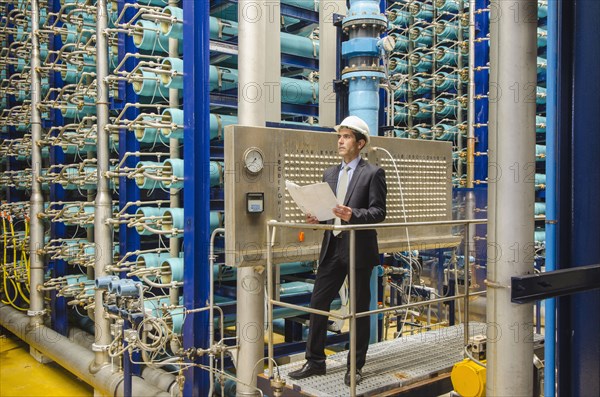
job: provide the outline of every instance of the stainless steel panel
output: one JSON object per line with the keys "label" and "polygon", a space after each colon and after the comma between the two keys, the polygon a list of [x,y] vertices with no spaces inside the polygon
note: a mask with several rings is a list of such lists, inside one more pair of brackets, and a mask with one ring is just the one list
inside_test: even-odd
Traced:
{"label": "stainless steel panel", "polygon": [[[227,264],[237,266],[255,266],[264,264],[266,260],[266,222],[271,219],[294,223],[303,223],[305,218],[285,189],[285,180],[290,180],[300,185],[321,182],[324,169],[341,162],[337,149],[337,134],[283,129],[236,126],[227,126],[225,132],[225,198],[226,258]],[[365,159],[384,168],[388,189],[386,222],[420,221],[451,220],[451,170],[452,164],[451,145],[446,142],[377,137],[371,137],[371,147],[383,147],[395,158],[401,186],[392,160],[383,151],[370,149],[362,153]],[[276,232],[276,244],[273,249],[274,259],[277,263],[318,259],[322,235],[319,231],[305,230],[303,242],[299,237],[299,230],[278,228]],[[421,227],[409,229],[410,249],[442,248],[458,244],[460,238],[453,235],[450,227]],[[380,252],[404,251],[408,248],[406,231],[401,229],[390,229],[378,231]],[[264,155],[264,168],[257,174],[250,173],[244,166],[243,155],[250,147],[257,147]],[[258,214],[249,214],[246,210],[246,193],[261,192],[265,194],[265,212]]]}

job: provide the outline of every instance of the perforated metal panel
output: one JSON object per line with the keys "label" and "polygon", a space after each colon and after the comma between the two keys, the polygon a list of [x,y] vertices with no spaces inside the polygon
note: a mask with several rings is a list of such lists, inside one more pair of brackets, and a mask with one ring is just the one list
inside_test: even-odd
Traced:
{"label": "perforated metal panel", "polygon": [[[326,168],[340,163],[341,159],[337,152],[337,134],[294,130],[237,126],[227,126],[225,133],[225,219],[227,264],[238,266],[252,266],[264,264],[266,257],[266,221],[271,220],[303,224],[305,216],[292,200],[285,188],[285,181],[289,180],[301,185],[321,182],[323,173]],[[401,222],[451,220],[451,144],[444,142],[378,137],[372,137],[370,150],[363,152],[363,157],[372,163],[380,166],[385,170],[388,189],[386,223]],[[323,231],[304,230],[302,239],[297,229],[286,229],[278,228],[273,251],[277,263],[318,259]],[[441,248],[458,244],[460,238],[452,235],[450,227],[418,227],[409,230],[410,249]],[[405,230],[399,229],[378,230],[380,252],[404,251],[408,247]],[[243,156],[246,150],[255,147],[263,153],[265,166],[258,174],[251,174],[244,165]],[[264,213],[252,214],[246,212],[246,193],[265,193]],[[385,152],[372,147],[385,148],[394,157],[398,173],[393,162]]]}

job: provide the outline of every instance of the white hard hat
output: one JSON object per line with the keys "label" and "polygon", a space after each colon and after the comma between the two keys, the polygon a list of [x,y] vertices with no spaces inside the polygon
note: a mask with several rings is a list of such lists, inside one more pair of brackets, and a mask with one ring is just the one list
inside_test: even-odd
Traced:
{"label": "white hard hat", "polygon": [[335,126],[334,129],[337,132],[344,127],[348,128],[362,135],[362,137],[357,137],[357,140],[363,137],[366,141],[365,147],[369,144],[370,140],[369,128],[366,122],[360,118],[356,116],[348,116],[338,125]]}

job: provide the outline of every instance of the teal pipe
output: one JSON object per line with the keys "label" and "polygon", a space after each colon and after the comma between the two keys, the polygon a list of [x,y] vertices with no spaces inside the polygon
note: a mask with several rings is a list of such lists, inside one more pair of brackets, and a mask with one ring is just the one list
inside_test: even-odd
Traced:
{"label": "teal pipe", "polygon": [[453,126],[441,123],[433,127],[432,130],[437,140],[450,141],[454,139],[459,131],[457,126]]}
{"label": "teal pipe", "polygon": [[238,71],[234,69],[214,66],[210,64],[209,69],[209,91],[216,91],[214,90],[222,91],[229,90],[237,87],[238,79]]}
{"label": "teal pipe", "polygon": [[132,84],[134,92],[138,95],[148,97],[168,98],[169,93],[169,89],[165,87],[161,84],[159,84],[160,78],[156,73],[144,70],[139,70],[135,72],[135,76],[136,80]]}
{"label": "teal pipe", "polygon": [[224,227],[224,213],[219,211],[210,211],[210,216],[209,220],[210,224],[210,232],[212,233],[215,229]]}
{"label": "teal pipe", "polygon": [[212,113],[210,115],[210,138],[211,140],[215,139],[222,140],[224,135],[224,128],[229,125],[238,124],[237,116],[223,115]]}
{"label": "teal pipe", "polygon": [[165,188],[170,189],[182,189],[184,185],[184,159],[168,159],[163,162],[163,174],[167,175],[169,174],[178,178],[179,180],[174,182],[170,181],[163,181],[162,183]]}
{"label": "teal pipe", "polygon": [[422,19],[430,22],[433,18],[433,5],[422,2],[411,2],[408,7],[409,11],[414,18]]}
{"label": "teal pipe", "polygon": [[458,34],[458,24],[454,22],[440,20],[436,23],[435,28],[438,40],[457,40]]}
{"label": "teal pipe", "polygon": [[428,29],[423,27],[415,26],[409,29],[409,39],[417,43],[427,47],[431,46],[433,42],[433,37],[432,32]]}
{"label": "teal pipe", "polygon": [[432,68],[432,59],[431,55],[417,50],[412,53],[409,57],[409,60],[412,66],[414,71],[423,73],[424,72],[430,72]]}
{"label": "teal pipe", "polygon": [[536,103],[539,105],[545,105],[546,103],[546,88],[539,86],[537,86],[536,91]]}
{"label": "teal pipe", "polygon": [[161,135],[166,139],[174,139],[183,140],[184,130],[184,119],[183,110],[176,108],[166,108],[162,114],[162,122],[166,124],[174,124],[176,127],[164,127],[160,129]]}
{"label": "teal pipe", "polygon": [[167,258],[161,263],[161,267],[168,267],[170,270],[163,270],[161,274],[161,283],[167,284],[174,281],[178,282],[182,282],[184,279],[184,262],[183,258]]}
{"label": "teal pipe", "polygon": [[536,160],[539,161],[545,161],[546,155],[546,145],[536,145]]}
{"label": "teal pipe", "polygon": [[[160,26],[152,21],[142,20],[138,20],[135,25],[135,29],[133,33],[133,42],[135,47],[141,50],[147,51],[155,53],[165,54],[169,54],[169,37],[160,34]],[[183,41],[180,39],[178,51],[181,56],[183,49]]]}
{"label": "teal pipe", "polygon": [[547,46],[547,32],[545,29],[538,27],[537,30],[537,38],[538,48],[545,47]]}
{"label": "teal pipe", "polygon": [[[146,253],[138,255],[136,261],[136,265],[139,267],[150,269],[154,268],[158,268],[163,262],[170,257],[170,253],[165,252],[161,253]],[[147,277],[152,281],[156,281],[156,277],[152,276]]]}
{"label": "teal pipe", "polygon": [[[310,81],[291,78],[281,77],[281,98],[284,103],[300,104],[317,103],[319,94],[318,89],[318,84]],[[229,90],[237,87],[238,79],[238,71],[235,69],[219,67],[211,65],[209,69],[209,87],[210,91],[220,90]]]}
{"label": "teal pipe", "polygon": [[536,133],[546,133],[546,117],[542,116],[537,116],[536,114]]}
{"label": "teal pipe", "polygon": [[[146,190],[151,190],[156,188],[159,186],[159,182],[155,180],[151,179],[140,174],[135,177],[135,181],[136,185],[139,189]],[[162,167],[162,163],[158,162],[146,161],[141,161],[136,164],[136,169],[144,168],[146,172],[153,174],[157,173],[160,168]]]}
{"label": "teal pipe", "polygon": [[408,85],[412,92],[418,95],[422,95],[431,92],[432,88],[432,84],[430,79],[424,77],[416,76],[409,80]]}
{"label": "teal pipe", "polygon": [[164,213],[165,221],[163,219],[162,230],[167,231],[171,231],[178,228],[179,232],[177,234],[173,233],[174,237],[180,238],[182,235],[184,227],[184,208],[167,208]]}
{"label": "teal pipe", "polygon": [[[284,32],[281,32],[281,53],[294,55],[306,58],[318,59],[319,53],[319,44],[318,40],[313,40],[307,37],[297,35]],[[237,22],[214,17],[210,17],[209,25],[210,31],[210,38],[214,40],[228,40],[238,36],[238,26]]]}
{"label": "teal pipe", "polygon": [[405,27],[409,25],[411,16],[409,12],[405,10],[404,4],[395,3],[387,10],[388,20],[388,25],[389,29],[393,29],[397,27]]}
{"label": "teal pipe", "polygon": [[536,216],[543,215],[545,215],[546,211],[546,203],[542,202],[536,202],[534,208],[534,212]]}
{"label": "teal pipe", "polygon": [[546,175],[544,174],[540,174],[536,173],[535,176],[535,189],[538,190],[544,190],[546,185]]}
{"label": "teal pipe", "polygon": [[407,135],[409,138],[416,139],[430,139],[432,133],[431,129],[424,127],[416,126],[418,127],[413,127],[407,130]]}
{"label": "teal pipe", "polygon": [[461,0],[435,0],[434,3],[438,10],[439,11],[447,12],[452,13],[457,13],[459,10],[459,1]]}
{"label": "teal pipe", "polygon": [[[396,124],[400,124],[405,123],[408,121],[408,108],[407,106],[399,105],[395,105],[394,110],[395,108],[394,115],[394,121]],[[401,135],[404,133],[402,131]]]}
{"label": "teal pipe", "polygon": [[[161,217],[165,215],[166,208],[151,207],[139,207],[135,213],[136,218]],[[151,235],[154,234],[147,230],[142,226],[136,226],[135,228],[139,235],[144,236]],[[153,221],[149,220],[145,220],[144,223],[152,228]],[[152,257],[147,258],[153,265]],[[160,259],[160,257],[155,257],[156,260]],[[146,257],[143,258],[146,259]]]}
{"label": "teal pipe", "polygon": [[162,64],[163,69],[173,73],[177,73],[176,75],[168,74],[160,74],[161,82],[163,86],[169,89],[183,89],[183,60],[179,58],[168,57],[163,59]]}
{"label": "teal pipe", "polygon": [[409,111],[413,118],[420,120],[426,119],[431,117],[432,111],[432,106],[431,102],[427,99],[418,99],[414,101],[409,105]]}
{"label": "teal pipe", "polygon": [[[163,136],[156,127],[140,127],[134,129],[134,133],[137,141],[143,143],[151,143],[153,144],[158,142],[163,143],[168,143],[168,139]],[[158,117],[162,116],[143,116],[142,119],[144,121],[157,123],[159,122]]]}
{"label": "teal pipe", "polygon": [[210,183],[211,187],[223,187],[224,167],[224,162],[220,161],[210,161]]}
{"label": "teal pipe", "polygon": [[547,68],[547,60],[541,57],[537,57],[537,73],[540,74],[545,73]]}
{"label": "teal pipe", "polygon": [[406,60],[398,57],[391,57],[390,59],[389,66],[389,70],[390,74],[407,74],[408,72],[408,64]]}
{"label": "teal pipe", "polygon": [[546,236],[546,234],[544,229],[539,229],[534,231],[534,238],[535,242],[537,242],[544,243],[546,240],[545,234]]}
{"label": "teal pipe", "polygon": [[[86,27],[80,28],[73,24],[69,23],[65,23],[62,28],[60,35],[61,39],[63,45],[70,44],[84,44],[88,42],[94,34],[94,31],[90,27]],[[89,23],[95,23],[93,19],[86,21]]]}
{"label": "teal pipe", "polygon": [[436,115],[446,118],[447,117],[456,117],[458,109],[460,106],[459,102],[455,98],[451,99],[447,98],[439,98],[435,103]]}
{"label": "teal pipe", "polygon": [[159,34],[159,26],[155,22],[139,19],[135,25],[136,29],[133,34],[133,42],[136,48],[143,50],[152,51],[158,48],[161,52],[168,53],[168,37]]}
{"label": "teal pipe", "polygon": [[173,23],[161,21],[159,25],[161,34],[166,37],[171,39],[182,40],[183,38],[183,9],[178,7],[172,6],[168,6],[163,9],[163,13],[172,18],[176,18],[177,22]]}
{"label": "teal pipe", "polygon": [[137,3],[144,5],[156,6],[163,7],[167,5],[168,5],[168,0],[137,0]]}
{"label": "teal pipe", "polygon": [[319,0],[281,0],[281,3],[312,11],[318,12],[319,10]]}

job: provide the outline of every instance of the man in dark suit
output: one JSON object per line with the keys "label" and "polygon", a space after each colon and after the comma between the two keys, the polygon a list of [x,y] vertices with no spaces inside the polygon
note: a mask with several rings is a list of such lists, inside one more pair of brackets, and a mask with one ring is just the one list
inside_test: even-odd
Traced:
{"label": "man in dark suit", "polygon": [[[338,136],[338,152],[342,159],[342,163],[325,170],[323,180],[329,184],[340,202],[332,211],[336,217],[327,224],[369,224],[382,222],[386,215],[386,199],[387,189],[384,170],[363,160],[359,152],[369,144],[369,127],[363,120],[355,116],[349,116],[336,129]],[[327,230],[324,234],[320,256],[320,260],[310,305],[314,309],[329,311],[331,303],[338,293],[348,273],[349,259],[349,232],[335,232]],[[355,252],[356,264],[356,288],[355,295],[357,312],[369,311],[370,299],[370,279],[372,270],[379,262],[379,254],[376,230],[361,230],[356,232],[356,248]],[[324,375],[326,371],[326,356],[324,351],[328,320],[326,316],[310,314],[310,327],[306,349],[306,362],[301,369],[288,373],[292,379],[301,379],[315,375]],[[362,377],[361,369],[365,363],[370,335],[370,324],[369,317],[357,318],[357,335],[356,354],[357,372],[356,379],[358,384]],[[345,376],[345,384],[350,385],[350,357],[348,357],[348,369]],[[307,222],[313,224],[319,223],[315,217],[308,215]]]}

